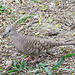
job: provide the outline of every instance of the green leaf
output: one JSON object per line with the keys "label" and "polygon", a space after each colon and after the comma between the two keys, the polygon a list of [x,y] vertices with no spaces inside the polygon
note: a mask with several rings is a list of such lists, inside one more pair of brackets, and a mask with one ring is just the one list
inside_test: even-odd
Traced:
{"label": "green leaf", "polygon": [[20,69],[22,69],[26,68],[26,64],[24,60],[22,58],[21,62]]}
{"label": "green leaf", "polygon": [[23,69],[23,58],[21,61],[20,69]]}
{"label": "green leaf", "polygon": [[5,69],[0,69],[0,71],[3,71]]}
{"label": "green leaf", "polygon": [[54,1],[55,0],[50,0],[50,2]]}
{"label": "green leaf", "polygon": [[13,64],[16,69],[17,67],[17,63],[14,59],[13,61]]}
{"label": "green leaf", "polygon": [[0,10],[0,13],[4,12]]}
{"label": "green leaf", "polygon": [[75,55],[75,53],[69,53],[71,54],[67,54],[65,57],[65,58]]}
{"label": "green leaf", "polygon": [[5,8],[2,6],[0,6],[0,10],[4,10]]}
{"label": "green leaf", "polygon": [[29,57],[29,55],[25,55],[25,59],[27,57]]}
{"label": "green leaf", "polygon": [[31,0],[38,3],[40,3],[42,2],[35,0]]}
{"label": "green leaf", "polygon": [[75,72],[75,70],[68,69],[64,68],[58,68],[60,69],[70,71]]}
{"label": "green leaf", "polygon": [[48,9],[47,6],[42,6],[42,9],[43,11]]}
{"label": "green leaf", "polygon": [[35,15],[28,15],[30,16],[22,15],[24,16],[20,17],[20,19],[16,20],[14,24],[18,23],[19,24],[26,21],[27,19],[34,16]]}
{"label": "green leaf", "polygon": [[14,72],[10,73],[8,74],[11,75],[15,74],[15,72]]}
{"label": "green leaf", "polygon": [[1,13],[8,11],[4,9],[6,8],[1,5],[0,6],[0,13]]}
{"label": "green leaf", "polygon": [[9,73],[19,71],[18,69],[13,69],[8,71],[5,73]]}
{"label": "green leaf", "polygon": [[65,59],[65,58],[75,55],[75,53],[72,53],[68,54],[64,56],[59,60],[57,64],[52,67],[51,70],[57,69],[57,68],[61,63],[62,65],[62,63]]}
{"label": "green leaf", "polygon": [[58,62],[58,63],[51,68],[51,70],[54,70],[55,69],[64,61],[65,57],[64,55]]}
{"label": "green leaf", "polygon": [[54,39],[55,43],[57,40],[58,39]]}
{"label": "green leaf", "polygon": [[11,17],[11,20],[15,20],[15,18],[13,17]]}
{"label": "green leaf", "polygon": [[38,63],[40,64],[37,66],[42,67],[49,65],[48,63],[44,64],[45,63]]}
{"label": "green leaf", "polygon": [[23,66],[23,68],[26,68],[26,64],[24,59]]}
{"label": "green leaf", "polygon": [[7,46],[9,45],[5,45],[5,48],[9,47]]}
{"label": "green leaf", "polygon": [[54,20],[50,17],[49,20],[51,22]]}
{"label": "green leaf", "polygon": [[42,72],[41,71],[40,69],[36,69],[28,71],[30,73]]}
{"label": "green leaf", "polygon": [[39,73],[35,75],[40,75],[40,73]]}
{"label": "green leaf", "polygon": [[8,61],[10,61],[10,58],[8,58]]}
{"label": "green leaf", "polygon": [[61,26],[58,24],[54,25],[59,28]]}

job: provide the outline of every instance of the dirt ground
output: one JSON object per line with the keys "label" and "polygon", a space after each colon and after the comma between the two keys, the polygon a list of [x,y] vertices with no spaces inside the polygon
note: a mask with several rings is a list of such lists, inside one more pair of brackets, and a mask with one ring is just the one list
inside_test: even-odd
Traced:
{"label": "dirt ground", "polygon": [[[0,14],[0,34],[2,34],[7,26],[10,25],[11,25],[18,19],[23,15],[25,14],[26,15],[34,14],[36,15],[30,18],[24,22],[20,24],[15,24],[16,29],[21,33],[29,35],[34,35],[35,37],[35,35],[39,37],[47,38],[54,41],[75,41],[75,0],[38,0],[42,2],[43,3],[38,3],[31,0],[20,0],[19,2],[15,2],[18,0],[0,0],[0,3],[2,3],[10,13],[4,13]],[[7,70],[9,69],[6,69],[6,68],[8,64],[8,59],[14,60],[18,60],[18,62],[21,58],[22,57],[26,55],[22,54],[21,54],[18,52],[17,51],[12,44],[10,40],[9,42],[10,39],[7,38],[3,39],[0,35],[0,40],[2,40],[0,43],[0,68],[2,68]],[[75,53],[75,46],[69,45],[71,46],[65,46],[55,47],[50,50],[50,53],[54,55],[54,56],[43,54],[40,58],[41,62],[46,63],[50,63],[50,66],[49,64],[48,68],[52,68],[58,61],[61,57],[69,53]],[[75,70],[75,56],[71,56],[73,57],[70,57],[66,59],[65,60],[59,68],[65,68],[73,70]],[[57,69],[59,70],[55,70],[51,71],[52,73],[52,75],[75,75],[75,72],[68,71]],[[60,33],[59,34],[52,36],[54,35],[49,35],[51,34],[49,33],[53,31]],[[38,35],[35,34],[40,34]]]}

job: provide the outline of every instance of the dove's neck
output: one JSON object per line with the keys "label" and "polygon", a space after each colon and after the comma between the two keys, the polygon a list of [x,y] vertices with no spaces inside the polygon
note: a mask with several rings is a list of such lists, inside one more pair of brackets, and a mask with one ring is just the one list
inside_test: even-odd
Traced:
{"label": "dove's neck", "polygon": [[11,36],[12,40],[13,40],[19,37],[19,33],[17,32],[16,32],[12,35]]}

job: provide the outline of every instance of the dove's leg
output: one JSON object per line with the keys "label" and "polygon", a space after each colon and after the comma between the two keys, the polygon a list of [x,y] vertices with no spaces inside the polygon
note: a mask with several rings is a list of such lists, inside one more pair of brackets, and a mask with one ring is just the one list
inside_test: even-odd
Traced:
{"label": "dove's leg", "polygon": [[30,63],[35,63],[37,61],[38,57],[36,57],[30,56],[26,58],[25,61],[28,62],[26,61],[31,60]]}
{"label": "dove's leg", "polygon": [[33,63],[37,62],[38,58],[38,57],[33,58],[35,59],[31,59],[30,63]]}
{"label": "dove's leg", "polygon": [[31,59],[31,56],[30,56],[25,59],[26,62]]}

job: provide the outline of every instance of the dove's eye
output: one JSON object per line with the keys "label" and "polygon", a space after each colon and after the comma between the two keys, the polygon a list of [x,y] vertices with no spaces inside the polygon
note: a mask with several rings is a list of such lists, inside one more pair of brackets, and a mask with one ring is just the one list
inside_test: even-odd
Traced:
{"label": "dove's eye", "polygon": [[11,32],[11,30],[8,31]]}

